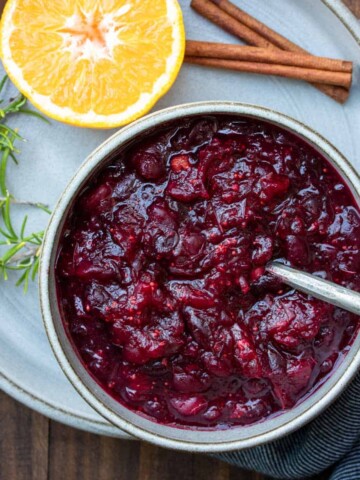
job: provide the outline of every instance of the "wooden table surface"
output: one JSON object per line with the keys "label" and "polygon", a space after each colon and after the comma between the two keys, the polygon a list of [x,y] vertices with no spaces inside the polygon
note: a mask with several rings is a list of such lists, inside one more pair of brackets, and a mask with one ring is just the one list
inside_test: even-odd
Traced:
{"label": "wooden table surface", "polygon": [[[30,410],[0,391],[0,480],[177,480],[270,480],[270,477],[237,469],[219,461],[203,456],[169,451],[140,442],[119,440],[82,432],[58,423]],[[360,0],[344,0],[351,10],[360,18]],[[331,472],[325,472],[311,480],[326,480]],[[0,0],[0,9],[5,2]]]}

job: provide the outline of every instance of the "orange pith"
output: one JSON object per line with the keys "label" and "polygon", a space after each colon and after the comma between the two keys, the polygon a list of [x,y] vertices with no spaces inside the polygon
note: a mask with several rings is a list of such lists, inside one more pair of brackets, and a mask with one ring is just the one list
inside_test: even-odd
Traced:
{"label": "orange pith", "polygon": [[107,127],[125,124],[149,110],[159,97],[165,93],[174,81],[182,62],[184,51],[184,33],[180,8],[175,0],[9,0],[2,18],[1,33],[1,54],[5,68],[16,85],[38,108],[54,118],[77,125]]}

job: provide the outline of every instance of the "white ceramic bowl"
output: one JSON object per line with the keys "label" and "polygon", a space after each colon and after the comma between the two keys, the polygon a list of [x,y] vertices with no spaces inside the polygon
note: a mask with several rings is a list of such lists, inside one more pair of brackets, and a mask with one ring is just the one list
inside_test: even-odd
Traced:
{"label": "white ceramic bowl", "polygon": [[157,112],[141,119],[122,129],[97,148],[83,163],[63,193],[53,213],[45,236],[41,260],[40,281],[40,293],[42,314],[47,334],[55,355],[63,371],[82,397],[97,411],[110,422],[132,435],[160,446],[190,451],[209,452],[219,452],[252,447],[278,438],[291,432],[307,423],[325,409],[343,390],[357,371],[360,363],[360,334],[354,341],[344,360],[319,388],[295,407],[276,416],[252,425],[236,427],[226,430],[201,430],[170,427],[156,423],[135,413],[119,403],[106,393],[93,379],[85,369],[67,336],[59,311],[55,287],[54,264],[64,222],[74,200],[92,175],[106,164],[115,152],[140,138],[157,130],[169,122],[192,116],[218,114],[238,115],[261,119],[279,126],[301,137],[325,156],[341,175],[352,191],[356,200],[360,206],[360,179],[348,161],[325,139],[308,127],[289,117],[274,111],[258,106],[237,103],[215,102],[206,102],[178,106]]}

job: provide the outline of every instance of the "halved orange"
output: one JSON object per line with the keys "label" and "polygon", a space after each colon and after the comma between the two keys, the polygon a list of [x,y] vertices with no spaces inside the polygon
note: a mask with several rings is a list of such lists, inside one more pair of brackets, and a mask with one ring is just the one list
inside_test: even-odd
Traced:
{"label": "halved orange", "polygon": [[185,37],[181,10],[176,0],[8,0],[1,21],[1,54],[5,70],[18,89],[40,110],[51,117],[73,125],[106,128],[123,125],[145,114],[174,82],[182,63],[185,45]]}

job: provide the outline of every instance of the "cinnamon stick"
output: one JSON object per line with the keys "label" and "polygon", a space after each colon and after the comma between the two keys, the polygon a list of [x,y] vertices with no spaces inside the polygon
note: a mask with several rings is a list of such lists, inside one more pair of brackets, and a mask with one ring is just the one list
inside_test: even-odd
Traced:
{"label": "cinnamon stick", "polygon": [[305,68],[300,67],[267,63],[250,62],[224,59],[218,58],[212,58],[192,56],[186,56],[185,61],[189,63],[227,69],[244,72],[269,75],[273,75],[302,80],[314,83],[325,83],[330,85],[341,86],[345,88],[349,88],[351,84],[351,74],[347,73]]}
{"label": "cinnamon stick", "polygon": [[[305,53],[309,53],[304,49],[295,44],[268,27],[261,22],[232,4],[229,0],[191,0],[191,6],[199,13],[232,34],[252,45],[261,47],[286,50]],[[349,96],[349,92],[346,88],[329,85],[325,85],[315,84],[314,86],[335,100],[341,103],[345,102]]]}
{"label": "cinnamon stick", "polygon": [[306,50],[300,47],[269,27],[227,0],[209,0],[229,15],[256,33],[263,38],[268,40],[272,45],[284,50],[290,51],[308,53]]}
{"label": "cinnamon stick", "polygon": [[210,0],[192,0],[191,7],[199,13],[228,32],[240,38],[250,44],[265,48],[273,48],[272,43],[265,39],[262,35],[258,34],[246,26],[239,23],[239,21],[220,9],[217,5],[213,4]]}
{"label": "cinnamon stick", "polygon": [[187,40],[185,56],[206,57],[233,60],[275,64],[301,67],[319,70],[348,73],[352,74],[353,66],[353,62],[314,56],[306,53],[296,53],[280,50],[238,45],[210,42]]}

